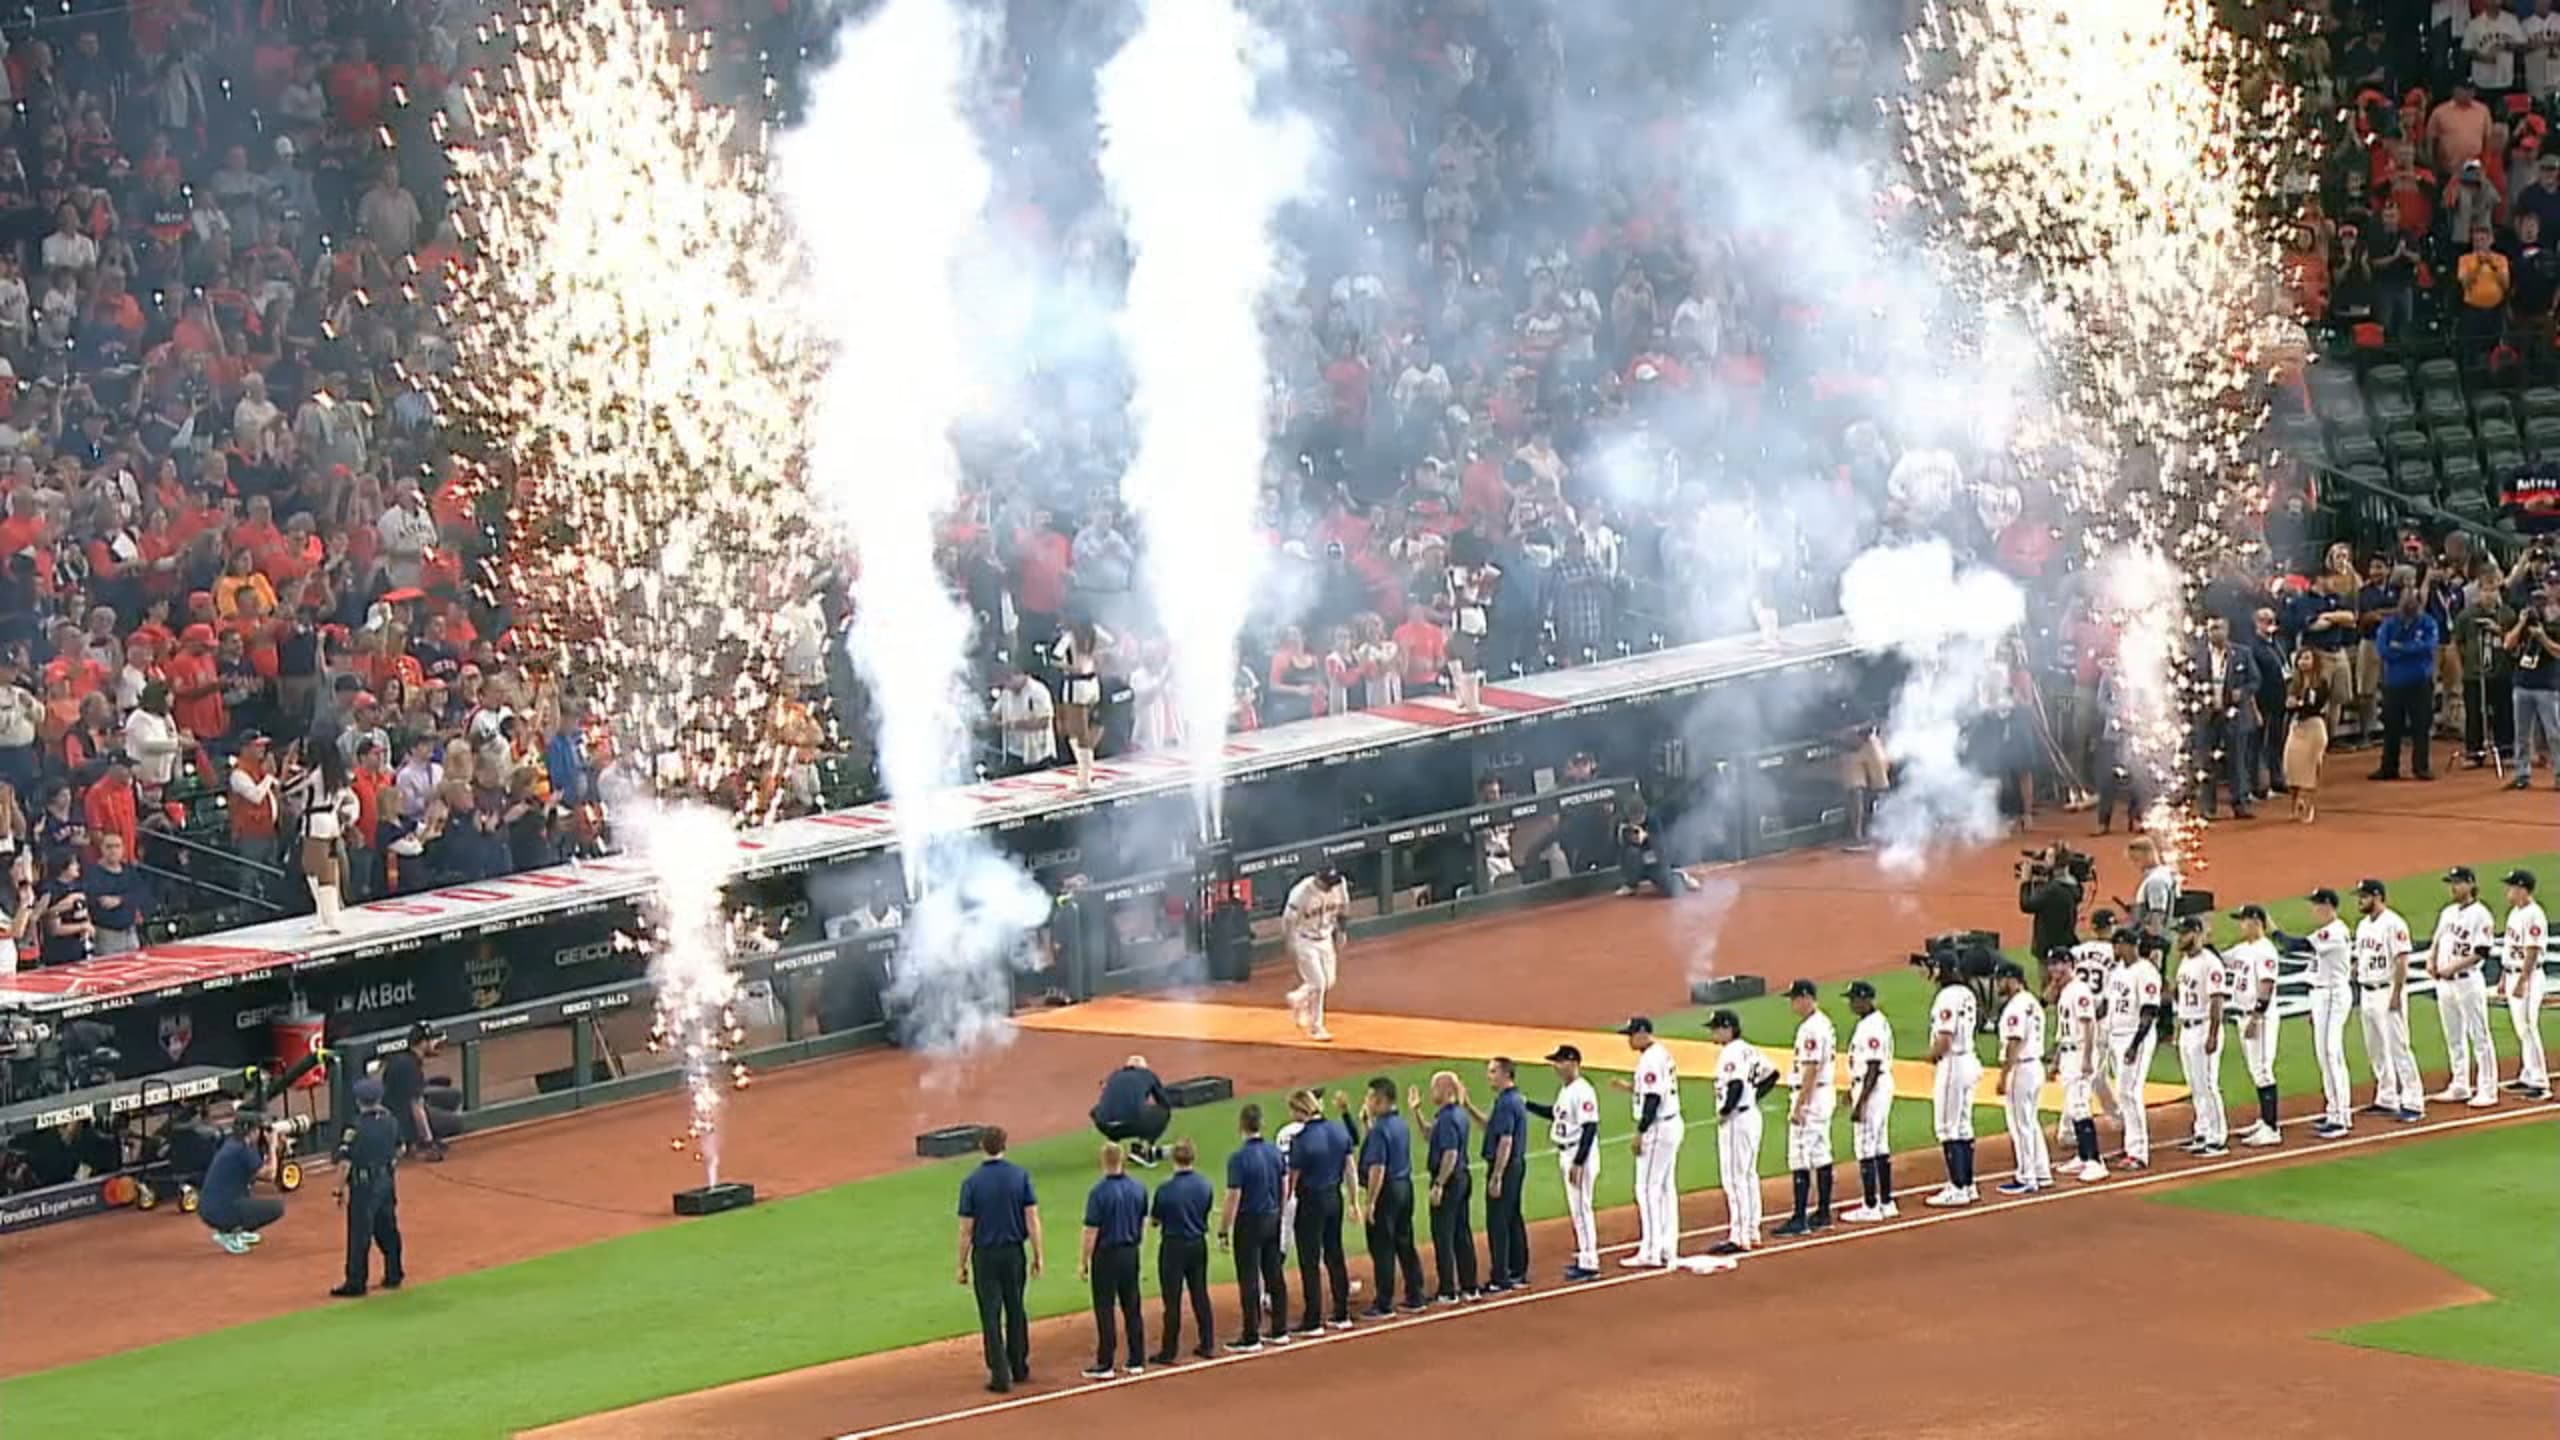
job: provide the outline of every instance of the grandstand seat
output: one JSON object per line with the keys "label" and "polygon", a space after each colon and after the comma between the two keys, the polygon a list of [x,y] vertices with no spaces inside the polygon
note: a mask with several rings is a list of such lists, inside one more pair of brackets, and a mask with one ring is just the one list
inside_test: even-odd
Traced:
{"label": "grandstand seat", "polygon": [[2313,366],[2306,370],[2305,382],[2315,407],[2325,411],[2332,401],[2341,397],[2356,398],[2359,394],[2358,384],[2351,373],[2337,367]]}
{"label": "grandstand seat", "polygon": [[2537,416],[2527,421],[2523,434],[2528,453],[2538,457],[2549,458],[2560,457],[2560,414]]}
{"label": "grandstand seat", "polygon": [[2457,423],[2433,426],[2430,431],[2439,459],[2447,458],[2458,455],[2471,457],[2476,461],[2479,440],[2469,426]]}
{"label": "grandstand seat", "polygon": [[2382,449],[2369,434],[2353,433],[2337,436],[2330,446],[2331,458],[2342,467],[2351,467],[2359,465],[2379,465],[2383,459]]}
{"label": "grandstand seat", "polygon": [[2433,442],[2425,432],[2414,428],[2402,428],[2388,432],[2383,443],[2395,466],[2407,460],[2422,460],[2431,458],[2434,452]]}
{"label": "grandstand seat", "polygon": [[2484,493],[2485,472],[2477,458],[2468,454],[2453,454],[2445,456],[2440,465],[2442,484],[2439,493],[2456,494],[2467,492],[2477,494]]}
{"label": "grandstand seat", "polygon": [[2521,397],[2524,415],[2529,418],[2545,416],[2560,416],[2560,388],[2546,387],[2526,388]]}
{"label": "grandstand seat", "polygon": [[2477,524],[2493,524],[2496,517],[2495,509],[2486,491],[2478,489],[2455,490],[2444,498],[2445,507],[2456,515]]}
{"label": "grandstand seat", "polygon": [[2386,431],[2397,427],[2413,425],[2418,421],[2417,407],[2402,393],[2384,393],[2368,397],[2368,411],[2376,429]]}
{"label": "grandstand seat", "polygon": [[2440,356],[2422,361],[2416,368],[2417,381],[2422,387],[2430,390],[2456,388],[2460,381],[2460,368],[2456,361],[2448,357]]}
{"label": "grandstand seat", "polygon": [[2410,392],[2410,372],[2406,366],[2392,362],[2374,366],[2365,374],[2364,385],[2366,394],[2377,402],[2385,396],[2396,397],[2405,400]]}
{"label": "grandstand seat", "polygon": [[2397,469],[2391,488],[2404,495],[2431,496],[2441,488],[2441,478],[2433,459],[2411,460]]}
{"label": "grandstand seat", "polygon": [[2493,483],[2499,483],[2527,464],[2527,457],[2520,448],[2490,448],[2485,458],[2488,473]]}
{"label": "grandstand seat", "polygon": [[2470,410],[2459,388],[2429,388],[2420,403],[2421,413],[2430,424],[2463,422],[2469,418]]}
{"label": "grandstand seat", "polygon": [[2476,423],[2481,425],[2485,434],[2486,422],[2493,418],[2500,419],[2512,424],[2515,417],[2515,400],[2503,391],[2488,391],[2471,396],[2472,412]]}
{"label": "grandstand seat", "polygon": [[2316,419],[2308,416],[2292,416],[2278,422],[2274,428],[2273,441],[2284,452],[2297,458],[2317,461],[2325,455],[2325,438],[2322,427]]}
{"label": "grandstand seat", "polygon": [[2345,479],[2358,487],[2376,487],[2387,490],[2393,488],[2393,478],[2389,472],[2378,466],[2360,465],[2345,469],[2342,473]]}
{"label": "grandstand seat", "polygon": [[2481,446],[2485,449],[2512,449],[2521,446],[2521,436],[2512,421],[2500,416],[2488,416],[2477,423],[2477,432]]}
{"label": "grandstand seat", "polygon": [[2354,502],[2353,513],[2356,529],[2364,545],[2376,548],[2388,547],[2394,543],[2400,518],[2398,505],[2381,496],[2362,493]]}

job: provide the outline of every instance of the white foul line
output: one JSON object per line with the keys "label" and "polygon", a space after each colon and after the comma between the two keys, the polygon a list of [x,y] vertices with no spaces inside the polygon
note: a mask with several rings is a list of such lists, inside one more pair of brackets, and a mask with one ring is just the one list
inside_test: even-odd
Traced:
{"label": "white foul line", "polygon": [[[2443,1121],[2407,1125],[2385,1118],[2386,1129],[2317,1144],[2315,1148],[2279,1147],[2191,1165],[2134,1172],[2112,1172],[2109,1181],[2063,1188],[2060,1184],[2034,1194],[1873,1224],[1837,1224],[1826,1233],[1794,1240],[1743,1260],[1751,1264],[1853,1240],[1908,1231],[2070,1199],[2110,1195],[2170,1180],[2186,1180],[2309,1155],[2327,1156],[2362,1147],[2512,1120],[2552,1118],[2553,1107],[2529,1104]],[[844,1434],[835,1440],[873,1440],[1142,1384],[1325,1345],[1406,1332],[1421,1325],[1488,1314],[1521,1305],[1599,1291],[1687,1272],[1644,1268],[1580,1283],[1563,1282],[1525,1294],[1433,1309],[1417,1315],[1296,1339],[1285,1345],[1164,1367],[1148,1367],[1143,1373],[976,1405]],[[1716,1225],[1683,1232],[1683,1239],[1727,1232],[1728,1226]],[[1633,1241],[1603,1248],[1604,1257],[1634,1249]],[[2313,1114],[2282,1123],[2287,1126],[2315,1124],[2321,1117]]]}

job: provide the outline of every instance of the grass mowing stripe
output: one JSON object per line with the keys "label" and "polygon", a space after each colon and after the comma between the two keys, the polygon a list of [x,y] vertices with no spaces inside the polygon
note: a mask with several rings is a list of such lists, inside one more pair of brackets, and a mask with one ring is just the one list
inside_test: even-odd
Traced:
{"label": "grass mowing stripe", "polygon": [[2329,1337],[2356,1345],[2524,1372],[2560,1376],[2560,1329],[2551,1324],[2560,1302],[2560,1186],[2560,1121],[2494,1128],[2257,1176],[2212,1182],[2159,1197],[2164,1203],[2340,1227],[2372,1234],[2453,1272],[2495,1298],[2332,1332]]}

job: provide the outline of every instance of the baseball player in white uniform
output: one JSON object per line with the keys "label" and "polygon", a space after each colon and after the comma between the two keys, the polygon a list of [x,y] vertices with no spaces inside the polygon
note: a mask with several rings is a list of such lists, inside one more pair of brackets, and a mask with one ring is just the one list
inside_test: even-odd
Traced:
{"label": "baseball player in white uniform", "polygon": [[1348,896],[1347,878],[1329,861],[1323,869],[1299,880],[1287,896],[1285,918],[1289,948],[1301,982],[1287,997],[1294,1023],[1313,1039],[1329,1042],[1332,1038],[1325,1025],[1325,1001],[1337,975],[1337,948],[1343,936]]}
{"label": "baseball player in white uniform", "polygon": [[1633,1144],[1636,1167],[1635,1192],[1641,1227],[1639,1248],[1620,1262],[1623,1267],[1667,1268],[1676,1263],[1679,1233],[1676,1163],[1683,1136],[1677,1068],[1670,1051],[1655,1038],[1650,1018],[1634,1016],[1619,1031],[1637,1055],[1633,1079],[1612,1078],[1613,1086],[1633,1093],[1637,1126]]}
{"label": "baseball player in white uniform", "polygon": [[2083,1182],[2102,1181],[2106,1176],[2098,1144],[2093,1095],[2102,1042],[2098,1025],[2097,985],[2104,977],[2104,960],[2093,962],[2092,949],[2111,950],[2106,941],[2082,943],[2047,957],[2044,990],[2054,1016],[2052,1073],[2061,1090],[2062,1127],[2057,1133],[2073,1146],[2072,1172]]}
{"label": "baseball player in white uniform", "polygon": [[2228,988],[2222,957],[2204,943],[2205,921],[2191,914],[2177,921],[2178,962],[2175,970],[2173,1003],[2182,1071],[2193,1109],[2194,1131],[2183,1147],[2202,1157],[2227,1155],[2227,1116],[2219,1085],[2224,1004]]}
{"label": "baseball player in white uniform", "polygon": [[2053,1185],[2050,1149],[2038,1115],[2038,1100],[2044,1080],[2044,1011],[2036,995],[2027,987],[2024,969],[2013,962],[2002,962],[1995,978],[2003,1002],[1996,1028],[2002,1055],[1998,1089],[2003,1098],[2007,1130],[2012,1142],[2016,1168],[2012,1178],[1999,1187],[2000,1193],[2012,1196],[2029,1195]]}
{"label": "baseball player in white uniform", "polygon": [[2258,1107],[2258,1121],[2240,1137],[2241,1144],[2260,1148],[2280,1145],[2279,1093],[2275,1075],[2279,1029],[2275,1009],[2281,955],[2270,935],[2270,920],[2264,908],[2251,903],[2232,913],[2243,937],[2223,953],[2232,1009],[2239,1016],[2241,1051],[2253,1084]]}
{"label": "baseball player in white uniform", "polygon": [[1575,1260],[1563,1273],[1567,1281],[1585,1281],[1599,1277],[1594,1197],[1599,1161],[1599,1115],[1596,1091],[1581,1074],[1582,1056],[1577,1046],[1564,1044],[1545,1057],[1559,1078],[1559,1088],[1551,1106],[1527,1100],[1528,1111],[1550,1121],[1551,1141],[1563,1175],[1565,1193],[1576,1245]]}
{"label": "baseball player in white uniform", "polygon": [[[1774,1232],[1783,1237],[1827,1229],[1833,1220],[1834,1175],[1831,1130],[1836,1094],[1835,1060],[1839,1041],[1833,1021],[1819,1008],[1817,988],[1810,979],[1797,979],[1786,991],[1791,1008],[1800,1020],[1794,1038],[1787,1082],[1792,1088],[1787,1137],[1793,1201],[1792,1215]],[[1814,1200],[1814,1208],[1808,1213],[1808,1199]]]}
{"label": "baseball player in white uniform", "polygon": [[1980,1076],[1980,1063],[1973,1047],[1980,1005],[1952,955],[1942,955],[1932,965],[1932,978],[1938,987],[1931,1012],[1931,1056],[1933,1064],[1933,1119],[1948,1173],[1947,1183],[1924,1203],[1938,1208],[1972,1204],[1979,1198],[1972,1181],[1973,1138],[1972,1095]]}
{"label": "baseball player in white uniform", "polygon": [[2500,988],[2518,1044],[2520,1063],[2518,1079],[2504,1087],[2538,1100],[2550,1098],[2550,1084],[2539,1020],[2547,986],[2543,962],[2549,932],[2544,912],[2534,898],[2537,881],[2532,871],[2517,869],[2504,876],[2509,911],[2505,924],[2505,947],[2501,967]]}
{"label": "baseball player in white uniform", "polygon": [[1719,1175],[1729,1214],[1728,1238],[1707,1253],[1723,1258],[1741,1254],[1758,1246],[1762,1211],[1758,1158],[1763,1126],[1757,1102],[1781,1080],[1776,1068],[1758,1049],[1743,1040],[1741,1020],[1732,1010],[1718,1010],[1709,1017],[1708,1033],[1719,1045],[1716,1074]]}
{"label": "baseball player in white uniform", "polygon": [[2159,1037],[2157,1022],[2162,1009],[2162,980],[2152,956],[2163,948],[2160,939],[2143,933],[2130,945],[2119,945],[2119,952],[2131,952],[2109,973],[2101,1003],[2110,1083],[2124,1138],[2125,1154],[2118,1162],[2119,1170],[2136,1171],[2148,1168],[2150,1147],[2144,1098],[2147,1078]]}
{"label": "baseball player in white uniform", "polygon": [[1854,1153],[1859,1166],[1863,1203],[1841,1216],[1852,1223],[1878,1221],[1897,1217],[1887,1119],[1894,1099],[1894,1037],[1890,1022],[1878,1007],[1874,985],[1862,980],[1847,986],[1846,999],[1856,1019],[1850,1042],[1850,1119]]}
{"label": "baseball player in white uniform", "polygon": [[2412,942],[2406,923],[2387,905],[2387,887],[2378,879],[2365,879],[2355,888],[2360,917],[2354,932],[2356,975],[2367,1057],[2376,1079],[2375,1100],[2370,1108],[2407,1124],[2422,1121],[2425,1099],[2410,1041],[2405,988]]}
{"label": "baseball player in white uniform", "polygon": [[[1272,1142],[1279,1155],[1284,1176],[1288,1173],[1288,1164],[1293,1144],[1298,1134],[1321,1115],[1321,1107],[1313,1090],[1291,1091],[1286,1100],[1291,1119],[1274,1134]],[[1283,1199],[1280,1220],[1279,1246],[1283,1259],[1287,1259],[1293,1249],[1297,1212],[1297,1198],[1294,1187],[1289,1187]]]}
{"label": "baseball player in white uniform", "polygon": [[2431,940],[2428,970],[2435,980],[2439,1019],[2445,1037],[2451,1077],[2446,1088],[2430,1098],[2485,1109],[2497,1105],[2498,1071],[2489,1021],[2488,993],[2483,966],[2493,943],[2496,922],[2487,907],[2478,901],[2476,876],[2469,867],[2455,866],[2444,874],[2450,902],[2440,911]]}
{"label": "baseball player in white uniform", "polygon": [[2323,1089],[2324,1113],[2312,1132],[2320,1139],[2336,1139],[2350,1133],[2352,1118],[2351,1081],[2345,1057],[2345,1033],[2352,1006],[2353,946],[2351,932],[2339,918],[2340,898],[2334,890],[2323,886],[2308,895],[2315,927],[2307,938],[2312,954],[2308,983],[2313,1047]]}

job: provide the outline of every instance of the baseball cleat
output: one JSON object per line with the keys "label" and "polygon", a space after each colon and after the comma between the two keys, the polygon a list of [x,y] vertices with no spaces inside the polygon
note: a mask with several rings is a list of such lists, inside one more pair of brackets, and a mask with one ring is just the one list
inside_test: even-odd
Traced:
{"label": "baseball cleat", "polygon": [[1636,1269],[1657,1267],[1659,1263],[1649,1255],[1639,1252],[1621,1258],[1618,1263],[1621,1268]]}
{"label": "baseball cleat", "polygon": [[1329,1043],[1335,1038],[1327,1029],[1317,1028],[1310,1031],[1309,1035],[1312,1040]]}
{"label": "baseball cleat", "polygon": [[1845,1223],[1868,1223],[1881,1218],[1874,1206],[1861,1204],[1842,1211],[1838,1218]]}
{"label": "baseball cleat", "polygon": [[1877,1207],[1880,1219],[1888,1220],[1897,1219],[1900,1213],[1898,1203],[1890,1200]]}
{"label": "baseball cleat", "polygon": [[2522,1093],[2530,1093],[2534,1087],[2529,1082],[2519,1079],[2505,1082],[2500,1088],[2504,1091]]}
{"label": "baseball cleat", "polygon": [[1829,1229],[1833,1222],[1833,1215],[1818,1212],[1809,1219],[1807,1227],[1810,1232],[1819,1232]]}
{"label": "baseball cleat", "polygon": [[1709,1249],[1706,1253],[1714,1257],[1731,1257],[1746,1253],[1745,1247],[1728,1239]]}
{"label": "baseball cleat", "polygon": [[2397,1112],[2395,1119],[2400,1123],[2408,1124],[2421,1123],[2424,1118],[2423,1112],[2416,1109],[2404,1109]]}
{"label": "baseball cleat", "polygon": [[1796,1237],[1808,1233],[1810,1227],[1802,1217],[1792,1217],[1774,1228],[1773,1234],[1780,1237]]}
{"label": "baseball cleat", "polygon": [[1373,1320],[1391,1319],[1396,1313],[1392,1305],[1380,1303],[1370,1306],[1362,1312],[1362,1318]]}
{"label": "baseball cleat", "polygon": [[2036,1194],[2041,1187],[2035,1184],[2014,1179],[1997,1186],[1998,1194],[2014,1197]]}
{"label": "baseball cleat", "polygon": [[2280,1132],[2273,1128],[2261,1125],[2251,1132],[2242,1139],[2241,1143],[2250,1147],[2261,1148],[2279,1146],[2284,1142]]}
{"label": "baseball cleat", "polygon": [[2498,1103],[2497,1095],[2490,1093],[2483,1093],[2475,1096],[2466,1102],[2468,1107],[2481,1109],[2494,1108]]}
{"label": "baseball cleat", "polygon": [[2466,1087],[2450,1087],[2428,1096],[2429,1100],[2441,1103],[2466,1103],[2470,1098],[2470,1090]]}
{"label": "baseball cleat", "polygon": [[2139,1158],[2128,1155],[2115,1161],[2115,1168],[2120,1172],[2137,1172],[2149,1169],[2147,1159]]}
{"label": "baseball cleat", "polygon": [[2327,1140],[2341,1138],[2352,1132],[2349,1125],[2324,1119],[2313,1127],[2313,1133],[2316,1138]]}
{"label": "baseball cleat", "polygon": [[2552,1093],[2548,1088],[2533,1088],[2523,1092],[2526,1098],[2537,1101],[2547,1101],[2551,1099]]}
{"label": "baseball cleat", "polygon": [[2226,1157],[2229,1153],[2228,1146],[2217,1143],[2210,1143],[2192,1152],[2199,1158],[2209,1159]]}
{"label": "baseball cleat", "polygon": [[2082,1183],[2094,1183],[2106,1180],[2108,1171],[2103,1163],[2093,1160],[2082,1163],[2078,1168],[2077,1177]]}
{"label": "baseball cleat", "polygon": [[1941,1208],[1949,1208],[1961,1206],[1969,1203],[1964,1190],[1953,1186],[1948,1186],[1928,1197],[1924,1203],[1930,1207]]}
{"label": "baseball cleat", "polygon": [[1599,1279],[1602,1272],[1596,1269],[1576,1265],[1566,1268],[1563,1273],[1563,1278],[1571,1284]]}

